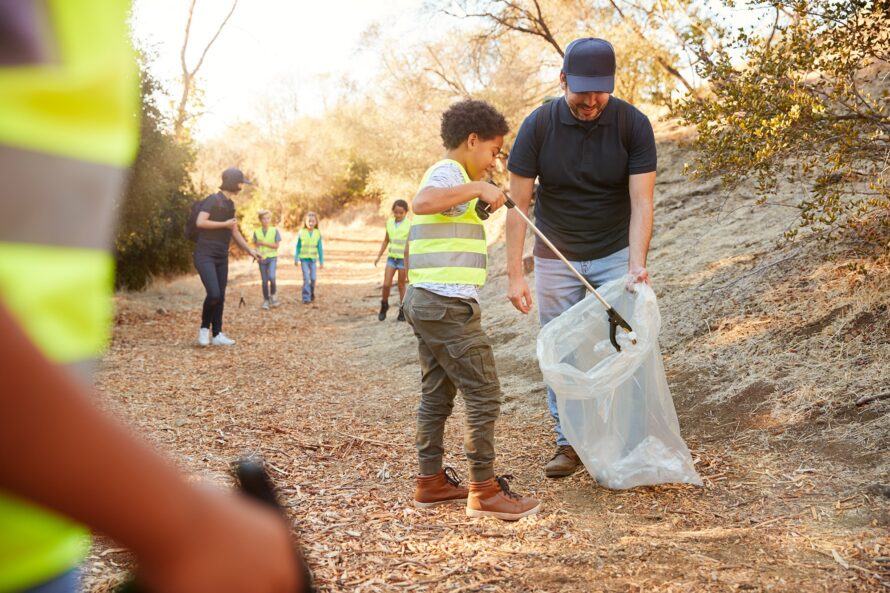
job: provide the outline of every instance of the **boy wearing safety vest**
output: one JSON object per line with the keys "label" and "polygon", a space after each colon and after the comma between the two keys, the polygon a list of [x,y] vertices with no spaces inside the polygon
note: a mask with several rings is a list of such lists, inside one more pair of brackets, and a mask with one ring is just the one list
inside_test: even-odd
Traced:
{"label": "boy wearing safety vest", "polygon": [[258,261],[261,275],[262,289],[264,300],[261,308],[267,311],[270,307],[277,307],[279,303],[276,294],[276,274],[278,250],[281,239],[278,229],[271,226],[271,213],[267,210],[259,210],[258,217],[262,226],[254,230],[253,239],[260,257]]}
{"label": "boy wearing safety vest", "polygon": [[302,297],[302,304],[308,304],[315,300],[315,287],[317,276],[317,269],[323,269],[323,254],[321,234],[317,228],[318,220],[316,213],[308,212],[304,219],[304,226],[299,233],[295,253],[295,264],[301,266],[303,278]]}
{"label": "boy wearing safety vest", "polygon": [[[496,187],[482,180],[502,147],[508,127],[503,115],[483,101],[466,100],[453,105],[442,115],[441,132],[447,157],[427,169],[413,202],[414,217],[408,239],[409,286],[404,303],[404,312],[417,337],[422,376],[416,440],[419,463],[415,492],[415,507],[424,508],[452,502],[466,503],[466,514],[471,517],[489,516],[511,521],[539,512],[540,502],[509,490],[509,476],[494,476],[494,423],[499,414],[502,394],[497,376],[491,343],[481,326],[478,288],[486,282],[487,250],[484,226],[475,209],[480,200],[492,211],[504,204],[507,197]],[[451,468],[442,466],[444,425],[451,413],[457,388],[461,389],[466,405],[465,452],[470,464],[469,489],[462,487]]]}
{"label": "boy wearing safety vest", "polygon": [[389,247],[384,278],[381,306],[378,316],[379,321],[384,321],[389,307],[388,301],[391,290],[394,275],[398,273],[399,308],[398,321],[405,321],[402,305],[405,296],[406,284],[405,250],[411,223],[407,218],[408,205],[405,200],[399,199],[394,202],[392,209],[393,216],[386,221],[386,233],[374,265],[377,266],[381,257]]}

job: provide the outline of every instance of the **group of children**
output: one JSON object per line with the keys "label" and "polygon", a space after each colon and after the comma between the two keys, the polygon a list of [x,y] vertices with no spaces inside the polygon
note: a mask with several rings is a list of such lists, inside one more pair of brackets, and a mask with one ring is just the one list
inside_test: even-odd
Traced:
{"label": "group of children", "polygon": [[[378,320],[385,321],[389,307],[388,300],[396,273],[400,304],[397,321],[406,321],[401,305],[407,288],[407,271],[404,259],[411,222],[407,217],[409,207],[405,200],[397,199],[392,207],[392,216],[386,221],[386,233],[374,265],[378,265],[381,258],[388,250],[384,276],[383,293]],[[262,309],[267,310],[278,305],[276,277],[278,250],[282,239],[279,230],[271,225],[272,215],[268,210],[259,210],[258,215],[260,226],[253,231],[252,240],[260,257],[258,261],[260,272],[263,298]],[[318,228],[318,218],[316,213],[308,212],[304,219],[304,224],[298,235],[294,259],[295,265],[301,266],[303,278],[302,299],[303,305],[315,301],[315,288],[317,277],[317,269],[323,269],[324,259],[321,234]]]}
{"label": "group of children", "polygon": [[[262,308],[267,310],[280,304],[277,295],[276,274],[278,253],[281,237],[279,230],[271,225],[272,216],[268,210],[259,210],[258,215],[261,226],[253,231],[253,242],[260,257],[258,261],[260,270],[263,298]],[[294,263],[301,267],[303,277],[302,304],[309,304],[315,300],[315,288],[317,277],[317,270],[324,268],[324,260],[321,234],[318,228],[318,218],[315,212],[308,212],[304,218],[304,223],[298,235],[294,258]]]}
{"label": "group of children", "polygon": [[[397,274],[400,300],[398,320],[407,320],[417,338],[421,377],[421,395],[418,409],[416,440],[419,470],[415,480],[414,506],[424,508],[451,503],[464,504],[468,516],[515,520],[539,512],[540,501],[514,493],[508,483],[512,476],[495,476],[494,428],[502,397],[491,344],[481,325],[478,288],[484,284],[487,271],[487,246],[483,221],[476,209],[481,201],[490,212],[505,204],[507,196],[495,186],[484,180],[500,152],[508,127],[503,115],[483,101],[467,100],[455,104],[442,115],[441,134],[447,155],[428,169],[413,200],[414,220],[408,220],[408,202],[396,200],[375,264],[387,253],[383,292],[378,320],[385,321],[393,279]],[[450,417],[458,388],[466,402],[465,453],[470,465],[468,487],[463,487],[454,470],[443,465],[445,421]],[[316,214],[308,213],[297,243],[295,262],[303,267],[303,303],[313,301],[317,262],[322,267],[322,247]],[[273,262],[281,236],[271,226],[269,212],[260,212],[261,227],[254,232],[254,242],[264,255],[260,265],[263,280],[264,308],[276,305]]]}

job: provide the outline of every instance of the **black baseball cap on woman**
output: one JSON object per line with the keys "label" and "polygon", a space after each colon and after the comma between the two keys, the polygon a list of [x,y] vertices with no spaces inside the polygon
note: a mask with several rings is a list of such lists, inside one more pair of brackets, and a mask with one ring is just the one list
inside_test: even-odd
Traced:
{"label": "black baseball cap on woman", "polygon": [[563,73],[565,74],[569,90],[574,93],[601,92],[612,93],[614,89],[614,83],[616,67],[615,53],[612,45],[607,40],[596,38],[583,38],[572,41],[567,47],[564,56]]}
{"label": "black baseball cap on woman", "polygon": [[238,184],[252,184],[249,180],[248,181],[240,169],[232,167],[225,170],[222,174],[222,182],[220,189],[227,191],[238,191]]}

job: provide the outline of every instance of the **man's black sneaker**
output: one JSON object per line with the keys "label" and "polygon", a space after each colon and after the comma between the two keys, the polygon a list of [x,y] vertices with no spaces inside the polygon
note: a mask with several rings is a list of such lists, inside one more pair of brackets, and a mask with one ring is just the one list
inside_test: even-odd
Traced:
{"label": "man's black sneaker", "polygon": [[397,321],[406,321],[406,320],[402,306],[400,306],[399,309],[398,318],[397,316]]}
{"label": "man's black sneaker", "polygon": [[378,314],[378,320],[383,322],[386,318],[387,312],[389,307],[388,302],[385,301],[381,301],[381,305],[380,310]]}

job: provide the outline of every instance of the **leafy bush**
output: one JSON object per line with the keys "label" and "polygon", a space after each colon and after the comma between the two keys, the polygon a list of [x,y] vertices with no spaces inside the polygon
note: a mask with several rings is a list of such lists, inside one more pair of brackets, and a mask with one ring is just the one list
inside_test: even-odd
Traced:
{"label": "leafy bush", "polygon": [[129,186],[119,205],[118,217],[120,225],[115,243],[115,255],[117,267],[116,288],[143,289],[152,277],[186,271],[190,265],[191,243],[184,238],[183,229],[191,204],[199,197],[189,188],[188,177],[193,158],[187,146],[178,144],[167,130],[167,122],[157,106],[156,99],[159,84],[150,76],[143,56],[142,65],[142,98],[140,147],[132,172]]}
{"label": "leafy bush", "polygon": [[[808,228],[828,241],[851,231],[869,243],[887,246],[890,229],[890,97],[887,81],[890,74],[890,17],[885,4],[864,0],[775,0],[748,4],[754,8],[772,8],[775,14],[774,26],[766,34],[756,35],[741,29],[728,33],[724,45],[708,52],[702,43],[696,47],[701,59],[697,71],[710,83],[706,94],[686,98],[677,105],[685,121],[696,126],[701,157],[695,162],[695,175],[719,174],[729,186],[753,177],[760,202],[769,199],[783,179],[799,184],[805,193],[798,206],[800,210],[800,228]],[[791,229],[786,235],[793,238],[801,229]]]}

